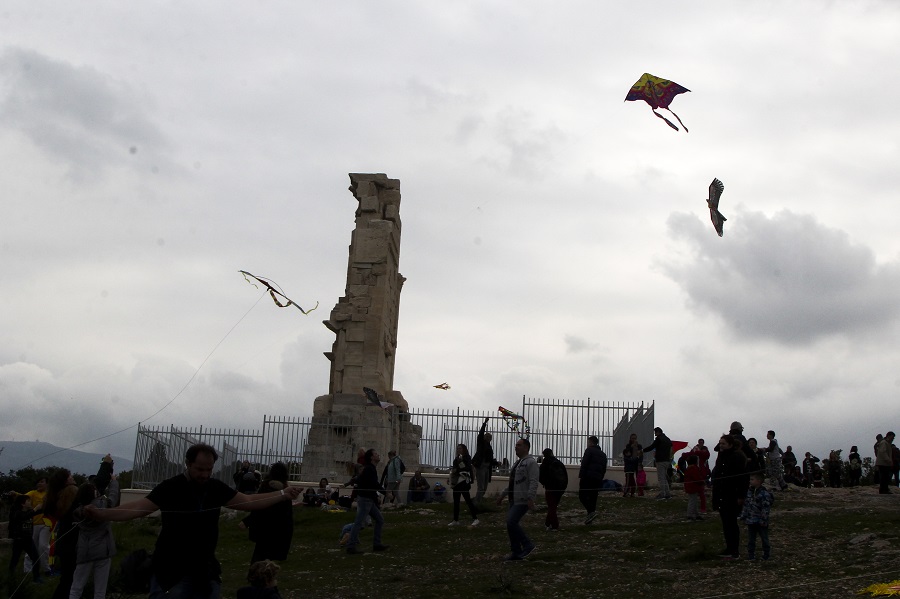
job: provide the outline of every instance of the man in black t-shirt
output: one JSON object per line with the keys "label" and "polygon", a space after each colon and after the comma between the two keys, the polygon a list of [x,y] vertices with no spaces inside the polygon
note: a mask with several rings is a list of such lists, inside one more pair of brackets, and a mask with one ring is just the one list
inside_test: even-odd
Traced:
{"label": "man in black t-shirt", "polygon": [[102,521],[121,521],[134,519],[161,510],[162,525],[153,556],[150,599],[215,598],[220,597],[221,569],[215,555],[218,536],[218,522],[221,507],[250,511],[268,507],[279,502],[296,499],[301,491],[296,487],[250,496],[236,491],[221,481],[210,477],[218,455],[213,447],[203,444],[190,446],[185,456],[186,468],[184,473],[161,482],[144,498],[117,508],[99,509],[87,506],[84,511],[89,518]]}

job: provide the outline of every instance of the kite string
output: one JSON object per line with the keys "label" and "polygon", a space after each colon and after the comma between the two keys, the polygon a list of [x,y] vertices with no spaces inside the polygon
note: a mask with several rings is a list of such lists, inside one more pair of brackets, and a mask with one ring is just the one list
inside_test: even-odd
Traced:
{"label": "kite string", "polygon": [[31,460],[30,464],[52,456],[62,452],[67,451],[114,436],[137,427],[141,422],[145,422],[155,417],[172,404],[188,387],[196,377],[207,362],[222,344],[259,303],[267,292],[264,291],[254,303],[237,321],[207,355],[188,380],[176,394],[164,405],[150,416],[145,419],[127,427],[105,435],[68,447],[59,449],[55,451]]}

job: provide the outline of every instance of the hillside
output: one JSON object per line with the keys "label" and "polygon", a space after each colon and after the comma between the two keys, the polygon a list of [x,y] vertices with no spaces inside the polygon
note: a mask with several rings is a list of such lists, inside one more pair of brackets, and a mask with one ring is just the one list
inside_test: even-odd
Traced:
{"label": "hillside", "polygon": [[[49,443],[37,441],[0,441],[0,448],[4,448],[0,456],[0,472],[7,473],[11,470],[17,470],[31,465],[36,468],[51,466],[65,467],[75,473],[88,474],[95,474],[103,454],[85,452],[57,447]],[[132,459],[114,456],[115,471],[120,472],[132,469]]]}

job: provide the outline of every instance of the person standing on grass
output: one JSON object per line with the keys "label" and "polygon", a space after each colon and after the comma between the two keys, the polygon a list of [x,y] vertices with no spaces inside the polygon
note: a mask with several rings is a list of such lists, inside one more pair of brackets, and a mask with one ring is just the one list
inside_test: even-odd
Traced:
{"label": "person standing on grass", "polygon": [[530,449],[530,443],[528,439],[522,438],[515,443],[515,452],[518,459],[511,468],[508,487],[500,496],[497,501],[498,505],[502,504],[504,497],[509,496],[510,505],[508,510],[506,523],[511,547],[511,553],[505,557],[506,561],[513,561],[522,560],[529,556],[535,549],[534,543],[530,540],[521,526],[520,522],[527,512],[535,509],[535,499],[539,482],[539,468],[534,458],[529,455]]}
{"label": "person standing on grass", "polygon": [[300,495],[300,489],[296,487],[249,495],[237,491],[228,485],[211,477],[218,455],[212,446],[205,444],[194,444],[185,453],[185,472],[160,483],[145,497],[115,508],[101,509],[91,505],[84,507],[85,516],[98,521],[128,521],[161,510],[161,528],[153,554],[149,599],[218,599],[221,594],[221,567],[215,555],[218,540],[220,507],[249,511],[263,509],[283,501],[292,501]]}
{"label": "person standing on grass", "polygon": [[889,487],[891,481],[893,465],[892,450],[892,446],[895,436],[893,432],[889,432],[875,445],[875,465],[878,471],[879,481],[879,494],[890,494]]}
{"label": "person standing on grass", "polygon": [[654,428],[655,437],[654,441],[643,450],[646,452],[655,451],[655,462],[657,470],[657,477],[659,488],[659,493],[656,499],[671,499],[671,494],[668,479],[668,470],[671,465],[672,459],[672,443],[659,426]]}
{"label": "person standing on grass", "polygon": [[636,480],[636,476],[643,459],[643,451],[642,447],[637,441],[637,434],[632,433],[627,444],[622,453],[623,459],[623,470],[626,480],[623,492],[623,497],[629,496],[634,497],[637,489]]}
{"label": "person standing on grass", "polygon": [[774,497],[763,485],[764,475],[759,472],[750,473],[749,485],[740,519],[748,525],[748,552],[747,559],[754,560],[755,556],[756,537],[760,536],[763,552],[763,560],[768,560],[770,556],[769,531],[769,523],[770,509],[774,501]]}
{"label": "person standing on grass", "polygon": [[739,558],[740,529],[737,521],[747,492],[746,457],[739,447],[739,442],[730,435],[722,435],[718,445],[719,451],[712,474],[713,486],[712,507],[719,511],[722,524],[725,547],[719,556],[725,559],[735,559]]}
{"label": "person standing on grass", "polygon": [[475,474],[466,444],[458,444],[456,454],[451,470],[449,483],[453,491],[453,519],[448,526],[459,526],[460,499],[464,499],[472,518],[471,526],[478,526],[477,510],[470,495],[471,485]]}
{"label": "person standing on grass", "polygon": [[787,490],[788,486],[784,479],[783,454],[778,444],[774,429],[767,432],[768,445],[766,449],[766,460],[767,476],[773,480],[779,487],[781,491]]}
{"label": "person standing on grass", "polygon": [[545,520],[545,526],[548,531],[559,531],[559,523],[557,511],[560,502],[568,487],[568,475],[566,467],[559,459],[554,456],[551,448],[545,448],[543,452],[543,460],[539,468],[539,482],[545,487],[545,498],[547,505],[547,514]]}
{"label": "person standing on grass", "polygon": [[384,490],[379,483],[376,466],[380,461],[380,455],[373,449],[368,449],[363,455],[363,468],[357,480],[357,513],[346,548],[347,553],[352,555],[363,553],[355,547],[359,544],[359,533],[365,524],[367,517],[371,517],[374,525],[373,551],[386,551],[389,547],[382,544],[382,531],[384,523],[384,519],[377,505],[377,493],[385,494]]}
{"label": "person standing on grass", "polygon": [[473,466],[475,467],[475,471],[477,486],[477,490],[475,498],[476,503],[482,500],[486,492],[491,479],[491,473],[495,462],[492,444],[492,434],[485,431],[490,418],[485,418],[476,440],[476,452],[472,459]]}
{"label": "person standing on grass", "polygon": [[688,465],[684,474],[684,490],[688,497],[687,512],[687,520],[694,521],[701,519],[700,512],[701,497],[705,495],[705,478],[698,464],[699,460],[696,454],[689,454],[686,459]]}
{"label": "person standing on grass", "polygon": [[385,501],[389,501],[392,505],[396,503],[401,503],[399,491],[400,486],[404,469],[402,459],[398,456],[396,451],[391,450],[388,454],[389,460],[383,471],[381,483],[386,491]]}
{"label": "person standing on grass", "polygon": [[607,470],[607,456],[599,446],[599,439],[594,435],[587,437],[587,446],[583,456],[579,472],[579,499],[588,513],[584,524],[590,524],[597,516],[596,510],[598,494]]}

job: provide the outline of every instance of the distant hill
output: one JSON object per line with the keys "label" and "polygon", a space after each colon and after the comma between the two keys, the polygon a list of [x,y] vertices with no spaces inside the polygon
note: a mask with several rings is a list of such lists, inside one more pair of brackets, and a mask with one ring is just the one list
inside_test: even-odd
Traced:
{"label": "distant hill", "polygon": [[[73,472],[87,475],[95,474],[99,466],[100,461],[104,454],[91,453],[57,447],[49,443],[36,441],[31,442],[9,441],[0,441],[0,448],[4,448],[0,456],[0,473],[6,474],[11,470],[17,470],[31,465],[36,468],[53,466],[66,468]],[[120,472],[132,469],[132,460],[113,455],[115,472]]]}

